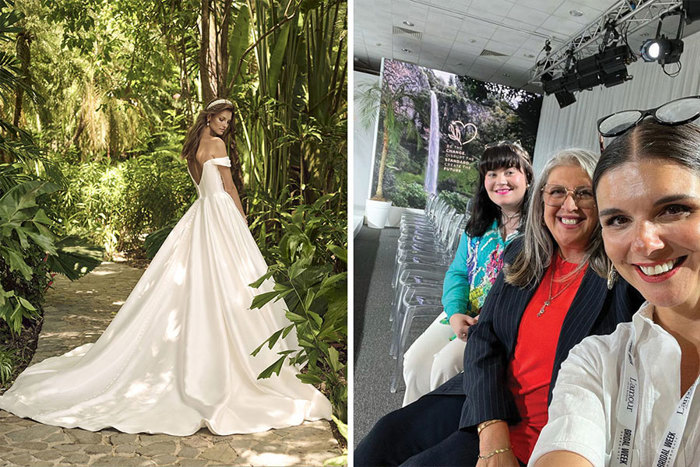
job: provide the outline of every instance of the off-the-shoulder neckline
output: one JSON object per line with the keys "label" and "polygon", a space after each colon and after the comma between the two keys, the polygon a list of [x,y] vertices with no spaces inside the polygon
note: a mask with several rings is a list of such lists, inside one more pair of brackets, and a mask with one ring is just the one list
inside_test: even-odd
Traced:
{"label": "off-the-shoulder neckline", "polygon": [[223,156],[225,157],[217,157],[219,158],[213,157],[202,163],[202,166],[208,162],[217,159],[228,159],[228,156]]}

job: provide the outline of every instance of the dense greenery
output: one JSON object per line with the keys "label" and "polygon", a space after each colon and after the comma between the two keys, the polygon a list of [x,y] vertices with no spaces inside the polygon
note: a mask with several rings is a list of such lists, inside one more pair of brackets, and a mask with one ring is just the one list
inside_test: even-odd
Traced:
{"label": "dense greenery", "polygon": [[[260,307],[272,300],[285,299],[289,309],[287,316],[292,324],[278,331],[266,341],[270,349],[281,335],[286,335],[296,327],[301,351],[280,351],[280,358],[261,375],[268,378],[273,372],[277,372],[286,359],[296,364],[308,364],[308,371],[298,376],[303,381],[318,385],[325,384],[337,417],[343,420],[347,419],[346,341],[347,331],[347,274],[346,270],[347,254],[345,219],[327,208],[341,192],[321,196],[313,205],[302,205],[282,217],[284,235],[271,252],[276,259],[267,272],[254,286],[258,286],[269,277],[273,277],[275,281],[274,291],[258,295],[253,303],[253,307]],[[264,342],[253,354],[258,353]]]}
{"label": "dense greenery", "polygon": [[[203,103],[215,97],[227,97],[235,103],[233,136],[228,143],[233,173],[255,237],[279,287],[296,287],[300,294],[284,295],[302,350],[287,359],[308,363],[300,377],[321,387],[333,401],[336,415],[346,422],[346,249],[346,149],[347,1],[185,0],[146,1],[122,0],[23,0],[13,4],[0,0],[0,22],[7,22],[0,44],[0,152],[6,164],[0,172],[1,195],[19,183],[35,181],[49,191],[40,195],[38,207],[46,216],[30,217],[50,230],[70,259],[80,256],[74,238],[82,238],[82,247],[94,244],[104,249],[107,258],[121,250],[146,247],[153,254],[175,222],[194,200],[195,192],[179,154],[184,135]],[[26,258],[42,258],[52,249],[47,243],[19,247],[34,278],[56,270],[50,255],[45,267]],[[0,352],[0,376],[13,358],[13,351]],[[3,284],[23,271],[2,271]],[[8,297],[14,308],[18,302],[29,314],[32,310],[17,298]],[[39,282],[33,292],[42,297],[45,288]]]}

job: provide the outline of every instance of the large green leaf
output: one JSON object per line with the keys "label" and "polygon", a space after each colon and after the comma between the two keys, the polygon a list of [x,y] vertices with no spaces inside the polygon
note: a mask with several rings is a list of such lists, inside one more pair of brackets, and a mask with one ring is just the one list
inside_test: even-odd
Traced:
{"label": "large green leaf", "polygon": [[258,375],[258,379],[265,379],[271,377],[273,373],[279,375],[280,372],[286,358],[286,355],[281,357],[277,360],[274,363],[264,370]]}
{"label": "large green leaf", "polygon": [[11,271],[16,271],[21,273],[25,280],[29,281],[32,277],[33,272],[30,266],[27,265],[21,253],[11,248],[0,247],[0,252],[2,252],[2,256],[9,260],[9,266]]}
{"label": "large green leaf", "polygon": [[172,224],[167,226],[152,233],[147,236],[144,242],[144,247],[146,251],[146,254],[149,259],[153,259],[168,236],[173,228]]}
{"label": "large green leaf", "polygon": [[78,279],[87,274],[101,264],[103,251],[94,247],[63,247],[57,249],[56,255],[50,255],[47,261],[51,271],[61,274],[65,276],[72,281]]}
{"label": "large green leaf", "polygon": [[270,58],[268,70],[268,93],[273,96],[276,95],[276,90],[281,71],[284,64],[285,54],[290,31],[291,22],[288,22],[280,28],[280,30],[276,37],[275,44]]}
{"label": "large green leaf", "polygon": [[[230,34],[229,47],[230,62],[232,66],[229,67],[229,75],[227,81],[232,84],[236,84],[231,82],[234,78],[233,74],[237,71],[239,62],[244,52],[248,46],[251,20],[250,11],[247,5],[242,4],[238,11]],[[242,81],[242,77],[236,77],[236,82]]]}

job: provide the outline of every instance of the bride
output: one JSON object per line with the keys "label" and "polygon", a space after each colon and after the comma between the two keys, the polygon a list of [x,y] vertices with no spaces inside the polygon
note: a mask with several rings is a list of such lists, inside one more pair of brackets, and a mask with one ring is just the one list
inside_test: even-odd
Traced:
{"label": "bride", "polygon": [[251,357],[251,352],[274,332],[288,324],[283,302],[269,303],[260,310],[250,310],[249,306],[256,294],[271,290],[272,284],[268,282],[256,290],[248,286],[266,272],[267,266],[247,226],[246,218],[232,179],[223,139],[231,124],[233,105],[229,100],[217,99],[209,104],[198,116],[184,143],[183,153],[199,197],[174,228],[114,319],[96,343],[81,346],[61,356],[49,358],[26,369],[0,399],[0,408],[20,416],[51,425],[95,431],[109,427],[128,433],[163,433],[173,435],[190,435],[205,426],[214,434],[250,433],[301,424],[305,420],[330,419],[331,404],[319,391],[295,378],[296,368],[285,364],[278,376],[259,381],[256,376],[278,358],[276,351],[297,347],[296,335],[292,332],[272,349]]}

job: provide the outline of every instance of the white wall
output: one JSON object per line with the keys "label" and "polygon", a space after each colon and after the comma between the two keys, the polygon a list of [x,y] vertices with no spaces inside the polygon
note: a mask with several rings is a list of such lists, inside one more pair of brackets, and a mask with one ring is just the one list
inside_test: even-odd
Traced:
{"label": "white wall", "polygon": [[[628,67],[628,72],[634,78],[620,85],[609,88],[599,86],[592,90],[575,93],[577,102],[560,110],[554,95],[544,97],[533,160],[535,174],[539,174],[546,162],[559,150],[572,147],[584,148],[599,153],[597,126],[597,119],[618,111],[629,109],[646,109],[655,107],[675,98],[700,94],[700,33],[696,33],[684,39],[684,51],[681,57],[682,69],[679,75],[674,78],[665,75],[659,63],[646,63],[640,59]],[[674,71],[678,65],[667,65],[667,70]]]}
{"label": "white wall", "polygon": [[353,124],[353,156],[351,160],[351,169],[353,176],[353,194],[352,198],[353,214],[353,224],[355,235],[363,223],[366,201],[370,196],[371,182],[371,173],[373,164],[374,140],[376,129],[376,120],[369,127],[362,123],[361,118],[362,111],[357,107],[360,101],[359,94],[362,89],[379,83],[379,76],[358,72],[353,72],[353,87],[354,101]]}

